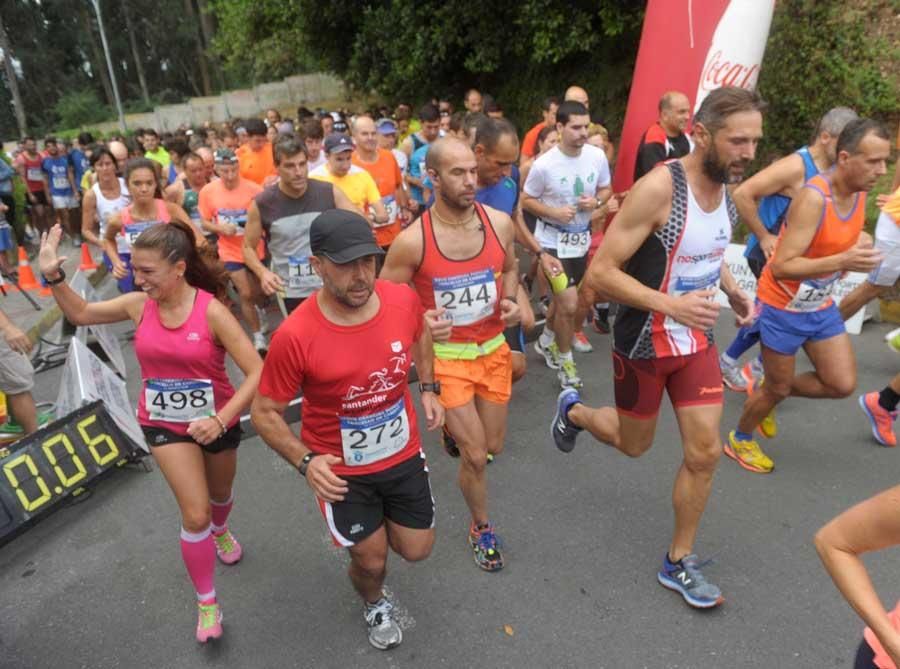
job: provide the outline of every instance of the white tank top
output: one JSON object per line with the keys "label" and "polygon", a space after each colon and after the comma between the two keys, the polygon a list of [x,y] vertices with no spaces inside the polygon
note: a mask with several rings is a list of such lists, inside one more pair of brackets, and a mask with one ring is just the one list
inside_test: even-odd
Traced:
{"label": "white tank top", "polygon": [[98,182],[91,187],[96,199],[96,215],[99,222],[100,230],[99,234],[102,239],[106,225],[109,219],[112,215],[131,203],[131,198],[123,178],[118,176],[120,191],[120,195],[114,199],[107,199],[102,193]]}

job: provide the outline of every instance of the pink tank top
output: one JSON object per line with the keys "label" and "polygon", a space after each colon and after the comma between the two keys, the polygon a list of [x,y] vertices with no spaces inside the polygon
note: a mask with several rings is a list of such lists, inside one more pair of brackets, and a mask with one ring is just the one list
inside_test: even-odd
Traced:
{"label": "pink tank top", "polygon": [[130,255],[133,242],[144,230],[159,223],[169,223],[171,219],[166,202],[160,199],[155,199],[156,209],[156,219],[135,221],[132,215],[133,203],[120,210],[120,218],[122,227],[117,238],[117,252],[121,255]]}
{"label": "pink tank top", "polygon": [[[138,405],[138,421],[142,425],[168,429],[177,434],[186,434],[190,421],[216,413],[228,402],[235,392],[225,370],[225,349],[214,341],[207,323],[207,309],[214,296],[197,288],[194,306],[187,320],[177,328],[168,328],[160,322],[157,302],[149,298],[145,303],[141,321],[136,330],[134,341],[135,352],[141,369],[142,388]],[[231,427],[238,422],[237,416],[227,427]]]}

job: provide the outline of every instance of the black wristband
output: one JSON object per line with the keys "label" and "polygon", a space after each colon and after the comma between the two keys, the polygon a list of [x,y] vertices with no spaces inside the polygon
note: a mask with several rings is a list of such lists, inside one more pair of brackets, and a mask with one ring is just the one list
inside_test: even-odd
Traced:
{"label": "black wristband", "polygon": [[60,284],[66,279],[66,275],[62,266],[58,268],[59,275],[56,279],[52,280],[48,279],[43,273],[41,275],[47,285],[51,286]]}
{"label": "black wristband", "polygon": [[303,458],[298,465],[297,468],[300,474],[305,478],[310,461],[319,454],[312,452],[308,452]]}

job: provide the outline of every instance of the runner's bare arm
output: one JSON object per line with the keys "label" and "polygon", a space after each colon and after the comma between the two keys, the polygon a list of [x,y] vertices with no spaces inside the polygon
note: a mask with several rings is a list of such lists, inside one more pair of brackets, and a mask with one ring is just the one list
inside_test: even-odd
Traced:
{"label": "runner's bare arm", "polygon": [[175,203],[180,205],[183,201],[183,182],[179,179],[166,187],[164,191],[164,197],[167,201]]}
{"label": "runner's bare arm", "polygon": [[336,208],[361,213],[359,209],[352,202],[338,187],[332,185],[335,204]]}
{"label": "runner's bare arm", "polygon": [[125,275],[124,265],[117,251],[116,237],[123,228],[120,214],[117,212],[111,216],[107,222],[105,231],[102,240],[102,248],[109,258],[113,268],[113,272],[116,278],[121,278]]}
{"label": "runner's bare arm", "polygon": [[[433,342],[429,325],[426,319],[419,338],[410,349],[420,383],[435,383],[433,359],[434,355]],[[443,407],[435,394],[430,392],[421,393],[421,403],[425,412],[428,431],[436,429],[444,424],[444,411]]]}
{"label": "runner's bare arm", "polygon": [[872,630],[896,664],[900,667],[900,632],[894,629],[875,590],[865,566],[859,556],[863,553],[874,551],[900,544],[900,485],[883,492],[847,510],[825,525],[815,536],[815,545],[823,564],[839,590],[851,606]]}
{"label": "runner's bare arm", "polygon": [[854,246],[845,252],[819,258],[808,258],[803,255],[809,247],[819,227],[826,204],[821,193],[811,188],[804,188],[794,199],[788,211],[787,218],[777,249],[769,262],[774,279],[801,279],[834,273],[841,271],[868,271],[875,268],[882,257],[876,249],[869,247]]}
{"label": "runner's bare arm", "polygon": [[82,210],[81,233],[85,241],[92,245],[103,248],[102,240],[98,237],[99,227],[96,220],[96,195],[92,189],[85,192],[82,201]]}
{"label": "runner's bare arm", "polygon": [[379,278],[401,284],[409,284],[412,280],[415,271],[422,259],[422,233],[421,222],[417,221],[401,232],[390,246]]}
{"label": "runner's bare arm", "polygon": [[260,279],[260,284],[266,295],[271,295],[284,288],[284,283],[277,275],[264,266],[257,253],[257,248],[263,232],[260,214],[255,199],[248,208],[242,247],[242,251],[245,264]]}
{"label": "runner's bare arm", "polygon": [[517,205],[512,217],[515,231],[515,240],[534,255],[541,253],[540,260],[541,266],[545,274],[551,276],[555,276],[563,272],[561,262],[548,253],[542,253],[542,248],[525,223],[520,200]]}
{"label": "runner's bare arm", "polygon": [[804,169],[802,158],[796,154],[791,154],[775,162],[737,186],[731,193],[741,219],[760,242],[761,247],[768,259],[774,250],[776,237],[766,229],[758,213],[759,201],[767,195],[780,194],[794,198],[803,184]]}
{"label": "runner's bare arm", "polygon": [[568,223],[575,216],[576,208],[571,206],[559,208],[551,207],[545,204],[535,197],[531,196],[523,190],[522,192],[521,205],[524,210],[539,218],[549,219],[563,223]]}
{"label": "runner's bare arm", "polygon": [[730,305],[736,316],[736,323],[739,327],[752,324],[754,312],[754,302],[752,298],[741,289],[734,277],[731,273],[728,265],[723,262],[720,273],[720,288],[728,298]]}

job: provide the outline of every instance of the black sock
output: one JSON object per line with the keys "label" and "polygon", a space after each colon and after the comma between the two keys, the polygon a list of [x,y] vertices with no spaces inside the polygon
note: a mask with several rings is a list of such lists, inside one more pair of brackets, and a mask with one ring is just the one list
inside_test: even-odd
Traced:
{"label": "black sock", "polygon": [[900,394],[896,393],[889,385],[879,392],[879,399],[878,401],[879,405],[887,411],[892,412],[896,410],[899,402],[900,404]]}

